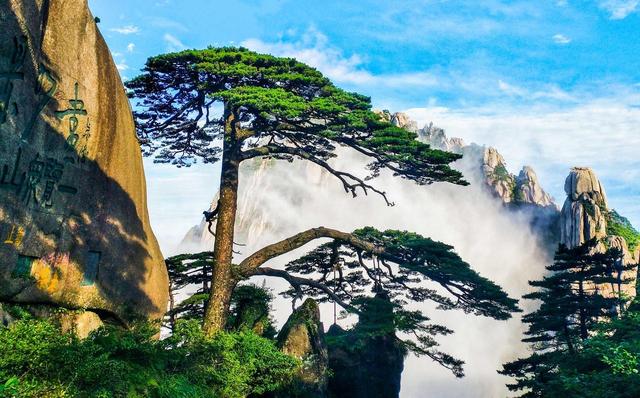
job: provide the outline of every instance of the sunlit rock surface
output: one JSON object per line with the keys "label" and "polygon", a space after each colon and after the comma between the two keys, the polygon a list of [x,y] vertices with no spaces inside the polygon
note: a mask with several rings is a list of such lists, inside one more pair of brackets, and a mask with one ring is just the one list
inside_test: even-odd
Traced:
{"label": "sunlit rock surface", "polygon": [[[626,265],[633,265],[638,263],[638,259],[635,254],[630,252],[625,237],[607,234],[607,215],[612,211],[608,206],[606,194],[603,186],[592,169],[584,167],[574,167],[565,181],[565,191],[567,195],[561,214],[560,224],[561,228],[561,243],[570,248],[574,248],[589,242],[596,242],[592,252],[604,252],[608,249],[618,249],[621,254],[620,263]],[[629,297],[635,297],[636,291],[635,282],[637,275],[637,267],[621,273],[620,278],[632,280],[629,284],[619,286],[606,284],[600,287],[605,294],[619,295],[620,290]]]}
{"label": "sunlit rock surface", "polygon": [[608,208],[605,192],[595,174],[590,168],[577,167],[572,169],[565,182],[565,192],[567,196],[561,212],[561,243],[570,248],[575,248],[593,239],[603,239],[606,235],[606,221],[605,212]]}
{"label": "sunlit rock surface", "polygon": [[0,2],[0,184],[0,301],[18,303],[38,303],[74,309],[83,308],[90,309],[100,316],[126,322],[138,318],[159,318],[166,309],[168,279],[162,256],[148,220],[145,181],[141,156],[129,103],[111,55],[84,0],[9,0]]}
{"label": "sunlit rock surface", "polygon": [[542,188],[535,172],[530,166],[524,166],[515,180],[515,187],[514,198],[516,202],[532,204],[545,207],[554,205],[552,198]]}

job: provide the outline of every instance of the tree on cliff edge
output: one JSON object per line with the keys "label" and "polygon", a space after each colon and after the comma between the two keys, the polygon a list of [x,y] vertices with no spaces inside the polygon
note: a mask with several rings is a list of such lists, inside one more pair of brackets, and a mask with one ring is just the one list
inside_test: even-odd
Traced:
{"label": "tree on cliff edge", "polygon": [[[341,257],[361,256],[346,282],[353,287],[370,284],[392,286],[416,301],[434,300],[443,308],[456,308],[500,319],[507,319],[517,306],[499,287],[476,273],[453,252],[451,247],[407,232],[366,229],[349,233],[322,227],[307,230],[257,251],[238,264],[233,264],[234,229],[237,206],[238,174],[240,163],[254,158],[299,159],[314,163],[335,177],[349,194],[372,193],[380,195],[388,205],[393,205],[386,194],[368,182],[384,170],[422,185],[440,181],[466,185],[460,173],[448,166],[461,156],[437,150],[416,140],[416,135],[383,121],[372,111],[369,98],[340,90],[318,71],[293,59],[259,54],[240,48],[210,48],[203,50],[190,50],[149,58],[142,74],[127,84],[138,110],[135,114],[139,137],[147,155],[154,155],[157,162],[188,166],[199,159],[207,163],[222,162],[210,296],[202,325],[206,333],[211,334],[225,327],[232,291],[239,281],[255,274],[285,278],[298,292],[306,288],[322,292],[350,311],[358,311],[351,301],[358,294],[337,293],[324,281],[295,275],[291,272],[264,267],[265,262],[318,239],[327,238],[333,242],[337,254],[329,257],[335,262]],[[349,148],[370,159],[368,178],[360,178],[349,170],[336,170],[329,161],[338,146]],[[449,333],[448,329],[424,325],[426,335]],[[415,286],[425,279],[433,281],[440,290]],[[427,351],[436,344],[427,336],[423,336],[423,347]],[[373,271],[372,263],[382,258],[382,265]],[[380,267],[390,267],[385,277]],[[311,254],[321,262],[318,252]]]}

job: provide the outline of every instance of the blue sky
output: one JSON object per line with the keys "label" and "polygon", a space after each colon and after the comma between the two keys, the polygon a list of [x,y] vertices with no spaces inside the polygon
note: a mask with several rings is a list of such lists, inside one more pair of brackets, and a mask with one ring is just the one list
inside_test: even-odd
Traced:
{"label": "blue sky", "polygon": [[[201,48],[210,45],[243,45],[258,51],[295,57],[320,69],[342,87],[371,96],[375,107],[407,112],[423,123],[430,121],[446,129],[450,135],[497,147],[515,173],[524,163],[535,167],[545,188],[562,204],[564,179],[571,166],[592,166],[603,181],[610,197],[610,204],[640,226],[640,9],[640,0],[575,0],[503,1],[495,0],[337,1],[269,0],[265,1],[89,0],[93,14],[101,18],[100,26],[124,78],[135,76],[148,56],[188,48]],[[155,178],[175,178],[171,169],[150,166],[150,202],[154,212]],[[199,194],[204,201],[215,189],[208,187]]]}

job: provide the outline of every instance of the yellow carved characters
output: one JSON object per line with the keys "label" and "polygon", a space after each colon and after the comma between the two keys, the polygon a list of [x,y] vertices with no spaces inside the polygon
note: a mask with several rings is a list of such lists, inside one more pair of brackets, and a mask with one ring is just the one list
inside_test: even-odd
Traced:
{"label": "yellow carved characters", "polygon": [[3,243],[12,245],[16,248],[20,246],[22,242],[25,235],[25,231],[23,227],[13,225],[11,230]]}

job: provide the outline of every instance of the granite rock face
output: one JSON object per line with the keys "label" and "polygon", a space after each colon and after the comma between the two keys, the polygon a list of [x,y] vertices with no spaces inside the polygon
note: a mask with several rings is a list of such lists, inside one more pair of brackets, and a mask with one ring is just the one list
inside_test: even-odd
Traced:
{"label": "granite rock face", "polygon": [[[480,177],[484,182],[490,193],[496,196],[505,204],[530,205],[546,208],[551,207],[556,208],[551,196],[546,193],[539,182],[535,172],[530,166],[524,166],[517,177],[508,171],[506,161],[496,148],[481,146],[474,144],[468,145],[460,138],[448,137],[444,130],[431,123],[420,129],[413,129],[418,135],[418,139],[429,144],[434,148],[450,152],[462,154],[466,157],[477,160],[480,171]],[[404,113],[396,113],[391,116],[391,120],[395,122],[399,127],[404,127],[411,130],[415,124]]]}
{"label": "granite rock face", "polygon": [[397,112],[392,114],[389,121],[394,125],[412,132],[418,132],[418,127],[417,122],[410,119],[409,116],[401,112]]}
{"label": "granite rock face", "polygon": [[494,194],[498,196],[504,203],[510,203],[514,201],[514,191],[516,182],[514,176],[508,172],[504,158],[494,147],[485,148],[483,159],[482,169],[486,179],[486,183],[490,188]]}
{"label": "granite rock face", "polygon": [[554,205],[552,198],[542,188],[535,172],[530,166],[524,166],[516,178],[515,183],[516,186],[514,196],[515,201],[522,203],[527,203],[534,204],[545,207]]}
{"label": "granite rock face", "polygon": [[0,302],[37,303],[73,309],[88,309],[105,318],[112,318],[124,323],[137,318],[160,318],[165,311],[168,293],[168,279],[162,256],[148,220],[145,180],[141,156],[129,103],[111,55],[84,0],[8,0],[0,3],[0,199]]}
{"label": "granite rock face", "polygon": [[449,138],[443,129],[433,125],[431,122],[430,124],[425,126],[417,132],[418,134],[419,140],[429,143],[433,147],[438,149],[455,153],[463,153],[463,148],[466,146],[463,140],[455,137]]}
{"label": "granite rock face", "polygon": [[[567,195],[561,214],[560,222],[561,230],[561,243],[570,248],[578,247],[593,240],[594,244],[590,251],[594,253],[603,253],[610,249],[617,249],[621,252],[620,262],[625,265],[634,265],[638,263],[638,258],[635,253],[631,253],[624,237],[615,235],[609,235],[607,230],[608,216],[612,213],[608,206],[605,190],[592,169],[583,167],[577,167],[572,169],[565,182],[565,191]],[[636,293],[635,280],[637,276],[637,267],[621,272],[620,278],[635,281],[626,285],[618,286],[603,284],[600,288],[604,294],[618,296],[620,290],[630,297],[635,297]]]}
{"label": "granite rock face", "polygon": [[605,191],[594,173],[590,168],[577,167],[572,169],[565,182],[565,192],[567,196],[561,212],[561,243],[570,248],[578,247],[593,239],[602,239],[607,235],[606,228],[606,212],[608,208]]}
{"label": "granite rock face", "polygon": [[484,149],[482,170],[484,174],[486,183],[490,189],[491,192],[501,199],[503,203],[512,203],[522,205],[532,205],[542,207],[556,207],[550,195],[546,193],[540,184],[537,176],[534,170],[529,166],[524,166],[517,176],[512,174],[507,170],[506,163],[502,155],[495,148],[489,147]]}

